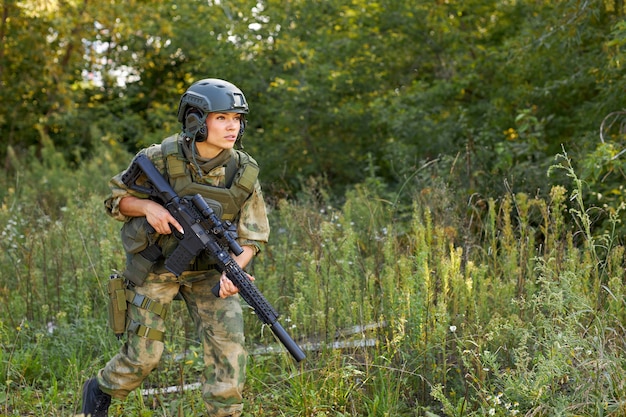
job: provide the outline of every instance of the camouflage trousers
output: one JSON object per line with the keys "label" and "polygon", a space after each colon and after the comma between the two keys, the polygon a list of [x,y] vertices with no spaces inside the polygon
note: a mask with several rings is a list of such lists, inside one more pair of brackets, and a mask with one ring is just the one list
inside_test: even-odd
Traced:
{"label": "camouflage trousers", "polygon": [[[242,393],[245,380],[247,353],[244,347],[244,338],[242,309],[238,295],[223,299],[215,297],[211,292],[212,287],[219,281],[218,271],[210,271],[201,277],[195,276],[186,282],[186,274],[181,275],[181,282],[171,274],[149,275],[142,287],[135,287],[135,292],[155,300],[163,304],[169,304],[179,292],[184,300],[196,327],[203,346],[204,372],[203,397],[209,417],[240,416],[243,408],[243,400]],[[139,336],[128,330],[126,341],[116,356],[112,358],[98,374],[98,381],[102,390],[115,398],[123,399],[143,381],[158,364],[164,349],[163,342]],[[128,304],[128,319],[157,330],[165,332],[165,324],[163,319],[150,311]]]}

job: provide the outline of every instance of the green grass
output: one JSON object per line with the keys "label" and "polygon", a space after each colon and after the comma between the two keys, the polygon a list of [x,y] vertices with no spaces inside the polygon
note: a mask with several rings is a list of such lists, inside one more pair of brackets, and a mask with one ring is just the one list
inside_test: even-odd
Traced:
{"label": "green grass", "polygon": [[[253,416],[550,416],[626,416],[626,373],[623,247],[612,230],[593,230],[594,208],[584,207],[582,188],[565,154],[560,156],[557,167],[573,179],[570,191],[556,184],[547,200],[520,194],[470,201],[466,206],[445,186],[415,190],[412,205],[398,206],[374,183],[354,187],[341,206],[332,206],[318,194],[278,203],[271,210],[272,238],[252,267],[260,289],[282,314],[280,323],[304,346],[315,346],[302,364],[295,364],[286,353],[251,355],[246,396],[246,415]],[[113,270],[122,267],[123,259],[118,234],[119,224],[107,218],[102,207],[108,177],[122,167],[112,162],[129,158],[107,149],[75,174],[58,162],[37,164],[17,176],[6,176],[1,198],[0,313],[0,416],[68,416],[79,410],[81,382],[96,372],[121,345],[106,327],[106,279]],[[198,382],[201,365],[200,351],[182,303],[174,303],[162,365],[145,381],[143,388],[162,388]],[[198,416],[203,412],[200,391],[193,390],[145,395],[137,390],[125,402],[113,401],[111,416]],[[246,316],[247,339],[251,352],[258,346],[276,343],[270,331],[251,314]],[[351,343],[375,339],[374,346],[333,348],[333,342]],[[355,333],[347,330],[372,324],[379,324]],[[612,218],[616,224],[620,216],[617,209]]]}

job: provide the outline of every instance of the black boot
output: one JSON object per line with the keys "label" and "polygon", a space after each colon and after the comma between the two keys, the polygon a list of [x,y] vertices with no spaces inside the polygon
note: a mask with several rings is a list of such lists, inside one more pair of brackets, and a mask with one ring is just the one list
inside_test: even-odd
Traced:
{"label": "black boot", "polygon": [[96,378],[91,378],[86,381],[83,387],[83,403],[82,412],[85,417],[108,417],[108,411],[111,401],[111,396],[105,393],[100,390],[98,382]]}

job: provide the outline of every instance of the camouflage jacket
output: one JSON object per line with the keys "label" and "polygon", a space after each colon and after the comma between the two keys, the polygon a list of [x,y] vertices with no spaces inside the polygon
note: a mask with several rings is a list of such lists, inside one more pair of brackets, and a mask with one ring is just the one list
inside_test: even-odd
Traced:
{"label": "camouflage jacket", "polygon": [[[260,248],[260,243],[268,241],[270,230],[265,203],[258,179],[254,184],[254,189],[250,196],[244,203],[236,220],[238,237],[238,244],[253,246],[257,252]],[[226,179],[226,169],[223,163],[211,168],[211,161],[197,156],[195,166],[189,163],[194,182],[201,183],[217,187],[224,187]],[[146,198],[146,196],[129,189],[121,180],[123,171],[112,178],[109,183],[111,193],[105,201],[105,207],[108,214],[115,219],[125,222],[131,218],[119,212],[119,203],[122,198],[131,195],[141,198]],[[147,155],[161,173],[166,174],[165,162],[160,144],[155,144],[138,152]],[[225,150],[214,159],[220,158],[225,162],[230,158],[238,158],[238,151],[230,150]]]}

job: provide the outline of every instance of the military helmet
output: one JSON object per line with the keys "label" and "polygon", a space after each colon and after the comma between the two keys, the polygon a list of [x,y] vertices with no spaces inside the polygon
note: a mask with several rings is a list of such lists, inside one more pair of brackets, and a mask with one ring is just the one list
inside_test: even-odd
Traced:
{"label": "military helmet", "polygon": [[[248,104],[242,91],[237,87],[231,83],[220,79],[210,78],[198,81],[192,84],[182,96],[178,108],[178,121],[182,123],[183,134],[189,138],[198,141],[206,140],[207,135],[205,121],[208,113],[217,112],[248,114]],[[240,138],[245,128],[245,120],[243,117],[239,135]]]}

